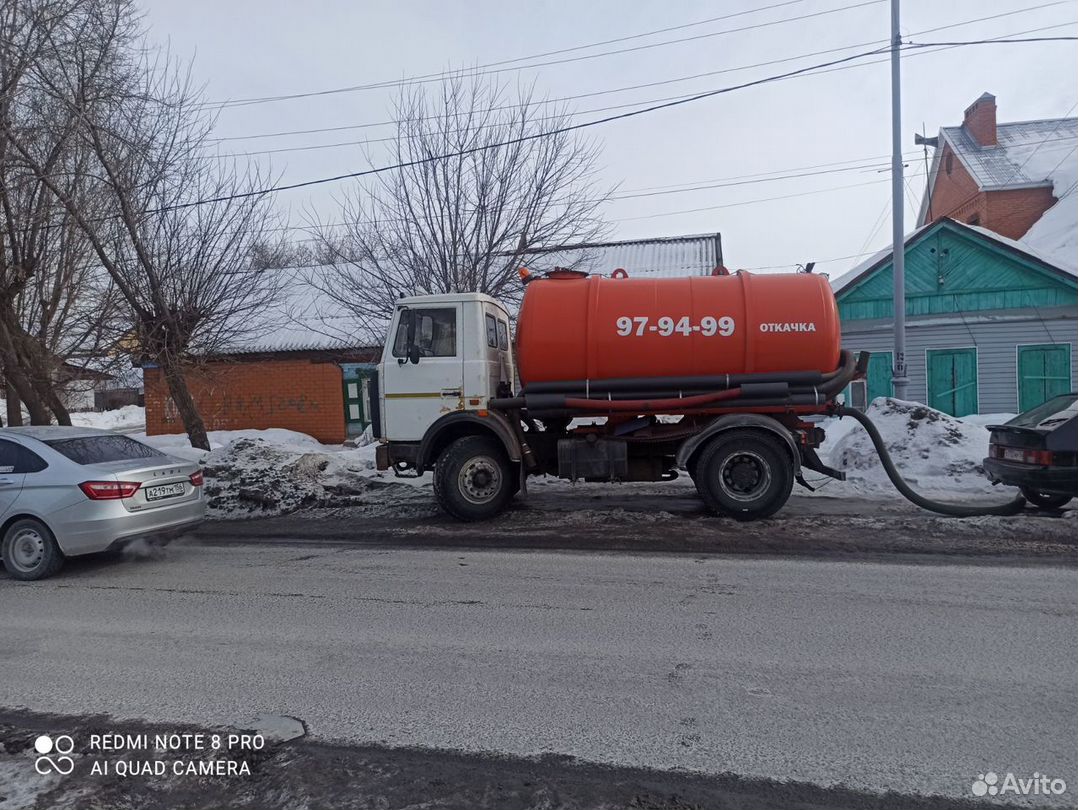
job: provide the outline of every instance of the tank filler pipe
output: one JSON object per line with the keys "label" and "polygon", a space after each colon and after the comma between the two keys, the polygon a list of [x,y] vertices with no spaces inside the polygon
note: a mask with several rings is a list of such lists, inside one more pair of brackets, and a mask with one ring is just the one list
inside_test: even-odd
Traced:
{"label": "tank filler pipe", "polygon": [[1025,507],[1026,499],[1020,495],[1008,503],[987,507],[969,506],[933,501],[915,492],[902,478],[889,455],[884,441],[878,429],[865,413],[844,406],[840,406],[833,411],[838,416],[850,416],[860,423],[868,434],[880,459],[886,473],[894,486],[903,496],[916,505],[924,509],[946,515],[960,517],[985,516],[1009,516],[1019,514]]}

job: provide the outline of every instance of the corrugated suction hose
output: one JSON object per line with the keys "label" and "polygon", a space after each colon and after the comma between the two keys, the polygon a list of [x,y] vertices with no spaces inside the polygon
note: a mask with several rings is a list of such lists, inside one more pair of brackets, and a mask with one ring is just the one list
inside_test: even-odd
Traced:
{"label": "corrugated suction hose", "polygon": [[1009,516],[1019,514],[1026,506],[1026,498],[1019,496],[1007,503],[995,506],[969,506],[933,501],[915,492],[902,478],[889,455],[884,441],[878,429],[865,413],[841,405],[833,412],[839,416],[851,416],[863,426],[871,439],[886,473],[897,490],[907,499],[916,505],[924,509],[946,515],[960,517],[985,516]]}

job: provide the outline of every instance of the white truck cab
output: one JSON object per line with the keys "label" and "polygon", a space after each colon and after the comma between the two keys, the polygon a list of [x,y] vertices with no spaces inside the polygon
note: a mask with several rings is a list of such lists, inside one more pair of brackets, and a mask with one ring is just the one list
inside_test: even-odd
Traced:
{"label": "white truck cab", "polygon": [[499,396],[499,386],[505,391],[513,384],[515,372],[511,347],[509,314],[502,304],[490,296],[476,293],[403,297],[397,303],[390,326],[388,342],[379,367],[379,411],[382,418],[379,437],[389,442],[420,442],[434,423],[447,414],[466,411],[485,411],[489,399]]}

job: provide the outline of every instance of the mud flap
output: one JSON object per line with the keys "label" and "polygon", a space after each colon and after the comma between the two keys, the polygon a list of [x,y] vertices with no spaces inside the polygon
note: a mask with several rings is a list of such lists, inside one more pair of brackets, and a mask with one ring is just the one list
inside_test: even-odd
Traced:
{"label": "mud flap", "polygon": [[[844,471],[835,469],[824,464],[817,454],[815,449],[811,447],[801,447],[800,451],[802,462],[802,467],[823,474],[840,481],[846,481],[846,475]],[[812,490],[814,489],[806,483],[799,472],[796,480],[801,484]]]}

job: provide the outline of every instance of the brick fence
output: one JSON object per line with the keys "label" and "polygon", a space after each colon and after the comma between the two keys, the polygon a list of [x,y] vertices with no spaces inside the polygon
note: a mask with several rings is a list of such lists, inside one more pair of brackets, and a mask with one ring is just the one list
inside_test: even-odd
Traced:
{"label": "brick fence", "polygon": [[[208,430],[284,428],[309,434],[322,443],[335,444],[345,441],[346,431],[341,369],[335,362],[308,359],[267,359],[241,362],[211,362],[188,374],[188,383]],[[183,424],[159,368],[145,368],[144,376],[147,433],[151,435],[184,432]]]}

